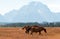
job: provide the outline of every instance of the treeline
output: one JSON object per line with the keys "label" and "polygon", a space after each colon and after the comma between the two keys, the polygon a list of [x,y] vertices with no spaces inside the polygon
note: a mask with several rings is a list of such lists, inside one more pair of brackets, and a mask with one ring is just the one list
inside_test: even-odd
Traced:
{"label": "treeline", "polygon": [[60,27],[60,22],[53,22],[49,23],[47,22],[39,23],[35,22],[33,23],[11,23],[3,25],[0,25],[0,27],[22,27],[26,25],[33,26],[33,25],[37,25],[45,27]]}

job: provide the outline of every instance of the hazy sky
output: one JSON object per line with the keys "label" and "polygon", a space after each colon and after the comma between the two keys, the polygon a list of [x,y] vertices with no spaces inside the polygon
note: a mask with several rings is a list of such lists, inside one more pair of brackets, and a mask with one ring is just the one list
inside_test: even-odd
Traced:
{"label": "hazy sky", "polygon": [[17,10],[21,8],[22,6],[26,5],[30,2],[35,1],[40,1],[42,3],[47,5],[49,9],[53,12],[60,12],[60,0],[0,0],[0,14],[2,14],[6,13],[15,9]]}

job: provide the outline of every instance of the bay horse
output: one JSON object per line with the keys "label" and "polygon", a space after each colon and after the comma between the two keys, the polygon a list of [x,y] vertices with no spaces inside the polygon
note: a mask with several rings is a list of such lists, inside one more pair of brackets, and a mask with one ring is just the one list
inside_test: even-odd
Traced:
{"label": "bay horse", "polygon": [[46,29],[43,27],[35,25],[31,26],[25,26],[21,29],[25,29],[26,31],[24,32],[29,34],[29,31],[31,31],[30,35],[31,33],[31,36],[34,32],[37,33],[38,31],[40,36],[42,30],[43,31],[46,33],[47,33]]}
{"label": "bay horse", "polygon": [[28,33],[28,35],[31,28],[30,26],[25,26],[21,29],[25,29],[25,33]]}
{"label": "bay horse", "polygon": [[46,33],[47,33],[47,32],[45,28],[40,26],[34,25],[34,27],[33,25],[29,31],[31,31],[31,35],[35,32],[36,34],[38,31],[40,36],[42,30],[43,31]]}

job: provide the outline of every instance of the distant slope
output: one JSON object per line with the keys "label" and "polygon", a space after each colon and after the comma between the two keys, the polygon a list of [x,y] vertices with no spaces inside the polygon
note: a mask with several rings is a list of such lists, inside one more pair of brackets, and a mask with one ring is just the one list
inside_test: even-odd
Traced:
{"label": "distant slope", "polygon": [[0,15],[0,22],[5,22],[6,20],[4,16]]}

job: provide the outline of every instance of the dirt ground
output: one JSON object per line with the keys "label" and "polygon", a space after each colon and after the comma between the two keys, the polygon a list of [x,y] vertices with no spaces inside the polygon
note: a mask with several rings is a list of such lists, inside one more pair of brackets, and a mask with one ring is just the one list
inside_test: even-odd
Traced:
{"label": "dirt ground", "polygon": [[33,35],[27,34],[24,32],[26,30],[21,30],[23,29],[16,27],[18,28],[11,27],[13,28],[10,27],[8,28],[0,28],[0,39],[60,39],[60,27],[45,27],[47,30],[47,34],[43,32],[45,31],[40,32],[43,34],[39,35],[38,33],[33,33]]}

